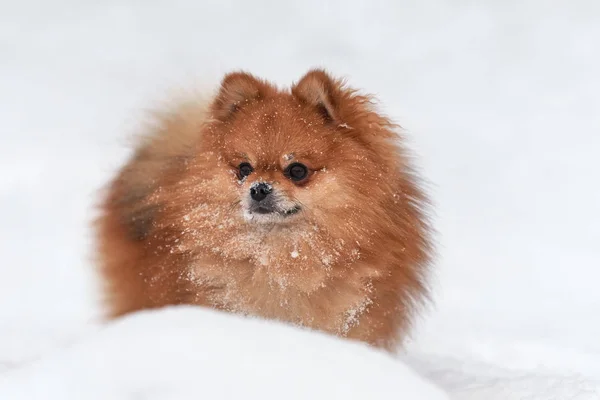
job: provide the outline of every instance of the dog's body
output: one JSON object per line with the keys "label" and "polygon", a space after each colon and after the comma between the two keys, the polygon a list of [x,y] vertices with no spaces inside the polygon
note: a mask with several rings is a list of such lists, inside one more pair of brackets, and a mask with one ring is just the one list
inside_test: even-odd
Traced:
{"label": "dog's body", "polygon": [[147,134],[133,157],[111,184],[98,221],[99,263],[105,282],[110,315],[117,316],[140,309],[179,304],[194,304],[289,322],[393,349],[409,325],[414,305],[425,296],[424,279],[430,248],[427,225],[421,210],[424,200],[400,146],[392,123],[371,110],[370,102],[321,71],[311,71],[287,93],[244,73],[228,74],[217,96],[209,103],[186,103],[158,116],[158,122]]}

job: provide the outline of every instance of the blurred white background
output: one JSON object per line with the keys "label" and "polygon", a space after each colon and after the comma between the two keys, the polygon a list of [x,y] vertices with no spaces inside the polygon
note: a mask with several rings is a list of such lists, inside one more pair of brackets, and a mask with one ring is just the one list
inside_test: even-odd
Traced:
{"label": "blurred white background", "polygon": [[66,0],[9,2],[0,0],[0,355],[0,371],[22,365],[90,332],[98,312],[91,262],[89,225],[98,191],[129,153],[128,140],[146,108],[164,99],[171,89],[213,87],[225,72],[241,68],[287,86],[312,66],[321,66],[378,97],[385,112],[404,127],[435,204],[439,251],[435,267],[435,307],[423,315],[403,358],[411,366],[459,398],[483,398],[545,392],[540,399],[598,399],[600,393],[600,197],[600,1],[444,1],[440,0],[368,1],[118,1]]}

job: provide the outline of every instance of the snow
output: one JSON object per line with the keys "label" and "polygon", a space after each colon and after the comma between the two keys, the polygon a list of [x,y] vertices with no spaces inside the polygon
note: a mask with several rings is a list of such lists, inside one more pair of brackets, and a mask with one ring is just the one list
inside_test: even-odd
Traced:
{"label": "snow", "polygon": [[0,376],[0,399],[24,399],[97,400],[114,399],[188,399],[192,398],[247,399],[281,398],[292,399],[327,398],[362,399],[384,399],[399,387],[398,379],[402,379],[402,393],[412,399],[446,400],[445,394],[386,353],[373,351],[362,343],[337,340],[330,336],[257,320],[248,320],[218,312],[188,307],[181,307],[133,315],[100,331],[88,340],[74,345],[37,363]]}
{"label": "snow", "polygon": [[[444,2],[440,0],[295,2],[241,1],[52,1],[5,3],[0,14],[0,256],[0,398],[91,398],[95,396],[137,398],[182,398],[203,388],[233,392],[241,388],[282,396],[288,369],[313,387],[318,382],[325,399],[347,386],[360,394],[370,387],[392,396],[440,387],[453,399],[600,399],[600,271],[600,223],[600,111],[600,4],[596,1],[550,2],[538,0],[521,1]],[[404,127],[435,204],[439,247],[433,291],[435,306],[423,314],[400,361],[394,361],[364,347],[273,324],[188,310],[142,314],[102,329],[98,328],[97,284],[91,272],[89,223],[97,191],[128,154],[128,134],[136,131],[142,110],[163,100],[168,91],[214,84],[224,72],[241,67],[286,86],[315,64],[325,67],[378,96],[385,111]],[[226,383],[214,364],[231,367]],[[194,340],[204,335],[214,341]]]}

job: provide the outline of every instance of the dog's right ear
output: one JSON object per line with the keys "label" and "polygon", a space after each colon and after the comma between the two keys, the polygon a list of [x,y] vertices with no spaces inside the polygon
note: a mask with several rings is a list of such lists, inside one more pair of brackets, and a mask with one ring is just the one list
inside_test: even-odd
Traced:
{"label": "dog's right ear", "polygon": [[234,72],[226,75],[221,83],[219,91],[212,105],[212,111],[215,118],[224,121],[228,120],[243,106],[251,102],[265,98],[274,89],[267,83],[258,79],[249,73],[241,72]]}

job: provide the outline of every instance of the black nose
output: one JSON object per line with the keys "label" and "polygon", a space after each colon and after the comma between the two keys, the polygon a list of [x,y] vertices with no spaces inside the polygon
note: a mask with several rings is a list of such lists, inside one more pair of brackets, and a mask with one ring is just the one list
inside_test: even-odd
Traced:
{"label": "black nose", "polygon": [[272,189],[271,186],[265,183],[258,183],[258,184],[251,187],[250,192],[252,199],[256,201],[261,201],[267,197],[269,193],[271,193]]}

